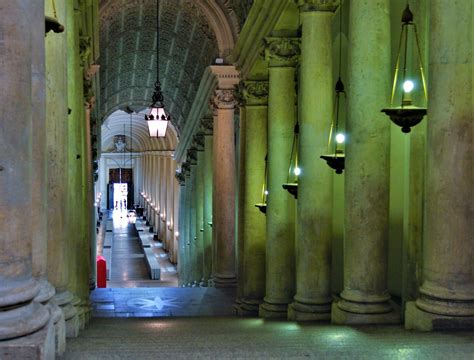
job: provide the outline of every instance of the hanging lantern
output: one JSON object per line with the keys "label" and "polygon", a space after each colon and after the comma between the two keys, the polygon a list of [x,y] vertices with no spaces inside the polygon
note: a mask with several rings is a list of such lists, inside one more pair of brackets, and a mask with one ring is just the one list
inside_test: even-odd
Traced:
{"label": "hanging lantern", "polygon": [[[413,14],[407,5],[402,15],[402,26],[396,64],[394,72],[394,78],[391,97],[391,107],[380,110],[389,116],[391,121],[402,128],[402,132],[409,133],[412,127],[419,123],[427,113],[427,107],[417,107],[413,105],[412,92],[421,85],[424,94],[425,102],[427,102],[427,96],[426,83],[422,63],[421,54],[416,25],[413,21]],[[418,58],[419,82],[415,78],[416,70],[412,70],[408,63],[408,56],[411,51],[408,45],[409,41],[409,37],[414,38]],[[401,81],[398,81],[399,66],[402,53],[402,44],[403,46],[403,56]],[[401,94],[399,107],[393,107],[395,96],[399,93]]]}
{"label": "hanging lantern", "polygon": [[298,177],[301,173],[301,170],[298,165],[298,157],[299,135],[299,124],[297,120],[294,129],[294,134],[289,166],[288,171],[287,183],[286,183],[281,186],[297,199],[298,181]]}
{"label": "hanging lantern", "polygon": [[262,187],[262,202],[254,205],[264,214],[266,214],[267,202],[268,189],[267,188],[267,156],[265,156],[265,168],[264,179]]}
{"label": "hanging lantern", "polygon": [[161,86],[159,79],[159,1],[157,0],[157,46],[156,67],[157,79],[156,79],[154,92],[152,98],[152,103],[150,107],[149,113],[145,115],[145,120],[147,121],[149,132],[150,137],[157,137],[161,138],[166,136],[166,132],[168,124],[170,117],[167,113],[164,108],[163,101],[164,98],[162,93]]}
{"label": "hanging lantern", "polygon": [[60,33],[64,32],[65,29],[63,25],[59,23],[57,16],[57,14],[54,0],[51,0],[54,17],[46,16],[45,17],[45,34],[46,34],[50,31],[52,31],[56,33]]}
{"label": "hanging lantern", "polygon": [[[336,174],[342,174],[345,164],[344,144],[345,140],[345,136],[343,132],[339,132],[340,99],[341,95],[345,96],[344,86],[340,77],[339,78],[335,86],[336,95],[334,115],[331,122],[331,126],[328,143],[328,155],[323,155],[319,157],[324,160],[325,160],[330,167],[335,170]],[[331,150],[334,149],[334,152]]]}

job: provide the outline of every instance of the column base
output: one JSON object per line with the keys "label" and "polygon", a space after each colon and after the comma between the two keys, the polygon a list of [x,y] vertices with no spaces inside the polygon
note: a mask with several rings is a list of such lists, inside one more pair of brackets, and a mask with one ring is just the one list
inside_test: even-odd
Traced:
{"label": "column base", "polygon": [[224,277],[216,276],[214,279],[214,287],[219,288],[232,288],[237,286],[237,280],[235,276],[229,277]]}
{"label": "column base", "polygon": [[262,302],[260,301],[247,300],[243,299],[236,309],[237,311],[237,315],[245,317],[252,317],[259,316],[259,308]]}
{"label": "column base", "polygon": [[280,304],[275,304],[269,303],[265,300],[259,307],[259,312],[258,316],[262,318],[269,319],[287,319],[288,315],[288,303]]}
{"label": "column base", "polygon": [[24,336],[10,340],[0,341],[0,359],[28,359],[51,360],[55,358],[55,338],[53,321],[51,318],[46,325],[41,330],[29,335]]}
{"label": "column base", "polygon": [[58,305],[63,313],[66,324],[66,338],[77,337],[79,332],[79,328],[76,308],[72,305],[73,295],[67,291],[60,292],[62,293],[57,294],[51,299],[51,303]]}
{"label": "column base", "polygon": [[405,328],[422,331],[451,330],[470,330],[474,329],[474,316],[449,316],[430,313],[423,310],[419,309],[414,301],[406,302],[405,321]]}
{"label": "column base", "polygon": [[50,311],[52,320],[54,325],[55,339],[55,349],[56,355],[60,356],[63,355],[66,349],[66,324],[64,319],[64,315],[59,306],[51,304],[47,304]]}
{"label": "column base", "polygon": [[208,287],[209,280],[207,280],[203,278],[202,280],[201,278],[201,281],[199,285],[201,287]]}
{"label": "column base", "polygon": [[332,304],[331,318],[331,322],[334,324],[345,325],[343,324],[352,325],[384,324],[401,324],[401,316],[400,307],[396,304],[391,301],[389,302],[392,310],[388,312],[382,313],[359,313],[351,312],[341,309],[338,304],[343,300]]}
{"label": "column base", "polygon": [[55,294],[55,288],[44,278],[39,278],[38,281],[40,289],[40,291],[36,297],[35,297],[34,301],[44,304],[50,300]]}
{"label": "column base", "polygon": [[327,304],[305,304],[295,301],[288,306],[288,320],[300,322],[311,321],[329,321],[331,318],[331,303]]}

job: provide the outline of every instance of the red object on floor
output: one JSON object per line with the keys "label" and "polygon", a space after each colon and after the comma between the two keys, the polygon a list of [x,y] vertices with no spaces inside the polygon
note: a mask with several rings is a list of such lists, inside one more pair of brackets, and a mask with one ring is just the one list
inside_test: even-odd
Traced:
{"label": "red object on floor", "polygon": [[102,256],[97,256],[96,260],[97,266],[97,287],[100,288],[106,288],[106,261],[104,257]]}

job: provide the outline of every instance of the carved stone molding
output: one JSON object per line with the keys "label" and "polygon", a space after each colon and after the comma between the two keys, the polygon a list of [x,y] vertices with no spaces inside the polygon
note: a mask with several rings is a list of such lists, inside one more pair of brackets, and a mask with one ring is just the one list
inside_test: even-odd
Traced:
{"label": "carved stone molding", "polygon": [[321,11],[324,12],[334,12],[340,4],[341,0],[296,0],[301,12]]}
{"label": "carved stone molding", "polygon": [[237,102],[234,95],[234,90],[230,89],[217,89],[214,93],[213,104],[215,108],[220,109],[234,109],[237,103]]}
{"label": "carved stone molding", "polygon": [[185,176],[189,174],[190,174],[190,167],[191,165],[187,162],[183,162],[181,166],[181,173]]}
{"label": "carved stone molding", "polygon": [[240,92],[242,95],[245,106],[250,106],[267,105],[268,101],[269,84],[268,81],[242,81],[239,86]]}
{"label": "carved stone molding", "polygon": [[300,46],[300,38],[279,38],[269,37],[265,39],[265,56],[266,60],[270,62],[270,66],[291,67],[296,67],[298,63],[300,54],[301,53]]}

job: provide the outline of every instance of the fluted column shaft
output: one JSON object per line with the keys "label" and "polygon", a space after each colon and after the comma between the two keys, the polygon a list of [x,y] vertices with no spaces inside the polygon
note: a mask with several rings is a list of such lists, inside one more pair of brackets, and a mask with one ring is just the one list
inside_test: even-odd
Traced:
{"label": "fluted column shaft", "polygon": [[288,305],[295,294],[295,246],[294,242],[295,222],[295,200],[288,192],[282,189],[282,184],[287,183],[288,167],[291,154],[296,114],[295,102],[296,98],[295,87],[295,69],[300,51],[298,39],[288,38],[272,38],[267,40],[267,58],[270,62],[269,73],[268,128],[268,190],[266,220],[266,285],[264,303],[260,305],[259,316],[266,318],[286,318]]}
{"label": "fluted column shaft", "polygon": [[325,162],[317,157],[327,152],[327,145],[333,109],[332,43],[331,28],[334,8],[320,11],[317,6],[306,12],[303,5],[300,16],[302,26],[300,72],[300,111],[299,165],[301,172],[298,181],[298,194],[296,228],[296,294],[289,310],[289,318],[297,321],[326,320],[330,319],[332,297],[331,292],[331,270],[332,202],[332,172]]}
{"label": "fluted column shaft", "polygon": [[391,323],[399,321],[399,316],[393,312],[387,287],[387,260],[390,164],[389,165],[390,122],[379,110],[389,102],[390,82],[390,37],[389,0],[376,0],[369,2],[351,2],[349,32],[349,67],[348,114],[346,126],[350,139],[346,146],[345,205],[344,289],[341,295],[342,300],[333,306],[332,321],[336,323]]}
{"label": "fluted column shaft", "polygon": [[203,181],[204,173],[203,168],[204,154],[202,150],[197,151],[196,179],[196,246],[196,274],[196,278],[201,285],[203,282],[203,253],[204,249],[203,238],[203,204],[204,186]]}
{"label": "fluted column shaft", "polygon": [[427,155],[425,187],[423,254],[423,281],[417,303],[408,303],[406,315],[406,327],[421,330],[433,330],[445,328],[474,328],[473,222],[472,143],[473,118],[472,77],[472,4],[468,2],[444,2],[440,0],[431,2],[429,52],[429,116],[427,126]]}
{"label": "fluted column shaft", "polygon": [[267,150],[267,120],[268,110],[267,106],[268,92],[268,82],[259,82],[247,81],[242,84],[245,103],[245,117],[241,118],[240,129],[240,155],[241,167],[240,176],[239,227],[239,240],[242,244],[243,251],[240,255],[242,263],[242,271],[239,275],[242,280],[242,299],[238,310],[240,315],[258,315],[258,309],[263,300],[265,293],[265,256],[266,234],[266,218],[255,205],[262,202],[262,185],[265,180],[265,166]]}

